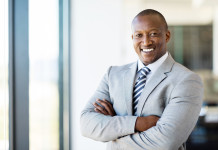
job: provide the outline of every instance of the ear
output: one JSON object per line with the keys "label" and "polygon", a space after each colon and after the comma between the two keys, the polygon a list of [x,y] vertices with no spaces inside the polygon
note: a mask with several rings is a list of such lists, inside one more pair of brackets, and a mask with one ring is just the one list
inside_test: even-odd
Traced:
{"label": "ear", "polygon": [[133,39],[133,35],[131,35],[132,41]]}
{"label": "ear", "polygon": [[169,30],[167,30],[166,35],[166,43],[170,40],[171,34]]}

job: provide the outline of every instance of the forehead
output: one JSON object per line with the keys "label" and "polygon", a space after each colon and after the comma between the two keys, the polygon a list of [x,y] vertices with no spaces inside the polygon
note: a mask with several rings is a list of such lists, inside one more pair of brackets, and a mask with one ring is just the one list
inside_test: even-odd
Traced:
{"label": "forehead", "polygon": [[160,30],[164,29],[164,24],[160,17],[157,15],[146,15],[142,16],[138,16],[135,18],[134,19],[132,23],[132,31],[150,30]]}

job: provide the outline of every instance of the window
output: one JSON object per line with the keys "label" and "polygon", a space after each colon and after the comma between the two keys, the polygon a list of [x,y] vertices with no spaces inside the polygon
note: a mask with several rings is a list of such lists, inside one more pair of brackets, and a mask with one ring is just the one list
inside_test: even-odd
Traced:
{"label": "window", "polygon": [[[22,149],[39,150],[50,149],[57,150],[59,149],[68,150],[70,146],[69,142],[70,138],[69,133],[69,105],[65,107],[69,102],[69,95],[64,93],[69,90],[68,74],[66,79],[66,70],[69,71],[68,63],[64,63],[63,60],[69,60],[67,56],[62,53],[68,53],[69,47],[65,45],[65,48],[62,43],[68,43],[69,38],[68,34],[64,34],[62,30],[68,30],[69,25],[65,25],[65,22],[68,23],[68,17],[64,22],[63,17],[63,6],[68,8],[69,0],[49,0],[45,1],[41,0],[37,1],[31,0],[9,0],[9,103],[9,145],[10,149]],[[65,10],[66,16],[67,16],[69,12]],[[63,29],[64,24],[66,29]],[[62,68],[64,64],[65,69]]]}
{"label": "window", "polygon": [[30,150],[37,150],[48,149],[59,150],[59,91],[58,87],[59,73],[59,20],[59,0],[46,0],[48,1],[40,0],[29,0],[29,64],[29,106],[29,134]]}

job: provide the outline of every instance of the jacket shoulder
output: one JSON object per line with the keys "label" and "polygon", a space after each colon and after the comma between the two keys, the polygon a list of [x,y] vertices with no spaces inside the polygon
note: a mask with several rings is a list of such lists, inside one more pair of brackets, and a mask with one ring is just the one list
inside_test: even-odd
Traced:
{"label": "jacket shoulder", "polygon": [[181,81],[182,79],[197,80],[201,81],[202,83],[200,76],[198,74],[191,70],[179,63],[175,62],[172,69],[172,73],[174,74],[174,78],[176,75],[176,79],[177,78]]}
{"label": "jacket shoulder", "polygon": [[121,71],[123,71],[135,66],[136,64],[137,66],[137,62],[131,62],[133,63],[124,64],[126,65],[116,66],[111,66],[110,69],[110,73],[116,72],[117,73]]}

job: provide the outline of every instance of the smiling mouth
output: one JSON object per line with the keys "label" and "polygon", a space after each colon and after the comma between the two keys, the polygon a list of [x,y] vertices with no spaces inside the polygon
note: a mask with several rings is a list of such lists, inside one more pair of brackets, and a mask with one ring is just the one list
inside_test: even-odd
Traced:
{"label": "smiling mouth", "polygon": [[141,49],[141,51],[146,52],[150,52],[154,50],[154,48],[149,48],[151,49]]}

